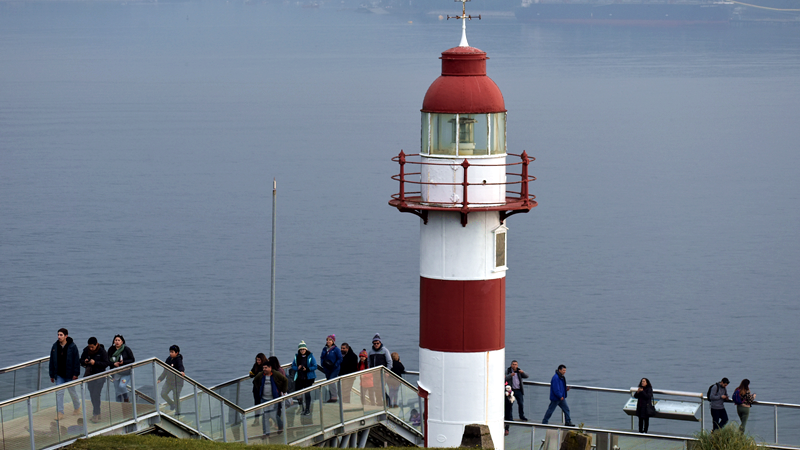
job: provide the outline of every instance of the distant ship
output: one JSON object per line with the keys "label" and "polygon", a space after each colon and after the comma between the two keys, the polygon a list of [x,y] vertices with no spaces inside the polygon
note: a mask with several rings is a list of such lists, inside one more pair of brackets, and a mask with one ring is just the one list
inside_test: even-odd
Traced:
{"label": "distant ship", "polygon": [[662,1],[654,0],[626,0],[618,1],[596,0],[523,0],[521,6],[515,9],[515,14],[518,20],[529,22],[623,25],[682,25],[705,24],[724,24],[731,20],[735,5],[733,1],[669,0]]}

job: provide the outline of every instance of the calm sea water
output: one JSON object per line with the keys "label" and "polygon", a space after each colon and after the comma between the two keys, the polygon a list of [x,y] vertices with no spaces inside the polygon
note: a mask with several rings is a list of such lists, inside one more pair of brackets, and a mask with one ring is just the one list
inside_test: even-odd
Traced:
{"label": "calm sea water", "polygon": [[[301,339],[318,352],[330,332],[359,350],[378,332],[409,368],[417,368],[419,220],[385,204],[398,186],[389,177],[399,169],[389,160],[401,150],[419,151],[419,110],[426,89],[440,72],[439,52],[458,44],[461,24],[418,17],[378,16],[338,10],[217,2],[153,4],[0,2],[0,343],[0,367],[46,355],[60,326],[67,327],[81,346],[92,334],[108,345],[114,333],[122,333],[138,358],[166,357],[169,344],[180,344],[189,374],[210,385],[247,373],[254,355],[269,348],[271,181],[278,179],[277,349],[286,363]],[[507,295],[507,358],[517,358],[533,379],[548,380],[558,364],[567,364],[570,383],[628,388],[645,375],[658,387],[699,392],[721,377],[750,379],[759,399],[800,403],[797,343],[800,282],[800,33],[798,28],[655,28],[538,26],[492,17],[468,23],[470,44],[489,52],[488,72],[504,92],[507,107],[509,152],[535,155],[537,209],[510,219]]]}

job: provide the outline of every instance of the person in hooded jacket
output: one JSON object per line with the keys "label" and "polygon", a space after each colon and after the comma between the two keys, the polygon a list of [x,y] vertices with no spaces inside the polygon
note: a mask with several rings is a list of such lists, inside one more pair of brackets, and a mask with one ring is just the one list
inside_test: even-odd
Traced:
{"label": "person in hooded jacket", "polygon": [[[327,380],[338,377],[340,373],[340,369],[343,358],[342,353],[335,343],[335,335],[333,334],[326,337],[326,344],[322,350],[320,359],[322,366],[322,370],[325,374]],[[336,384],[328,384],[329,398],[326,403],[334,403],[338,402],[338,394]]]}
{"label": "person in hooded jacket", "polygon": [[380,366],[383,366],[390,370],[393,368],[393,361],[391,357],[391,353],[389,351],[382,343],[380,335],[376,333],[372,341],[372,346],[368,353],[368,358],[369,368]]}
{"label": "person in hooded jacket", "polygon": [[[262,353],[258,353],[255,358],[255,361],[249,373],[249,377],[253,379],[253,387],[252,391],[254,399],[254,405],[261,404],[260,387],[255,379],[262,371],[264,363],[268,361],[267,357]],[[260,421],[261,411],[257,410],[255,415],[255,419],[253,425],[258,425]]]}
{"label": "person in hooded jacket", "polygon": [[[180,414],[180,393],[184,383],[183,379],[172,374],[165,369],[159,377],[157,382],[160,383],[166,379],[166,383],[162,388],[160,396],[168,403],[171,412],[177,410],[177,414]],[[180,348],[176,344],[169,347],[169,357],[166,358],[165,363],[185,377],[185,371],[182,354],[180,354]],[[172,391],[173,397],[171,400],[168,395]]]}
{"label": "person in hooded jacket", "polygon": [[[57,341],[52,345],[49,363],[49,376],[51,381],[57,385],[63,384],[77,379],[80,374],[80,366],[79,351],[72,338],[68,336],[68,331],[64,328],[60,328],[57,334]],[[80,415],[80,399],[74,385],[66,390],[68,390],[72,399],[74,409],[73,415]],[[64,390],[60,390],[56,392],[57,413],[56,418],[58,420],[62,419],[64,415],[64,407],[63,402]]]}
{"label": "person in hooded jacket", "polygon": [[[104,372],[109,364],[107,353],[103,345],[98,343],[97,337],[90,337],[87,343],[88,345],[83,350],[80,359],[80,363],[85,369],[84,377],[89,377]],[[106,377],[100,377],[87,383],[93,410],[92,416],[89,420],[94,423],[98,423],[101,421],[102,405],[101,401],[102,391]]]}
{"label": "person in hooded jacket", "polygon": [[[125,340],[123,336],[118,334],[114,336],[113,342],[112,346],[108,349],[109,365],[110,369],[112,370],[125,365],[131,364],[135,362],[135,358],[131,349],[125,344]],[[117,402],[123,402],[127,403],[130,401],[128,395],[128,387],[130,379],[130,371],[124,371],[114,375],[112,380],[115,390]]]}
{"label": "person in hooded jacket", "polygon": [[642,378],[638,386],[637,391],[634,395],[637,400],[636,415],[639,419],[639,433],[648,433],[650,414],[649,416],[647,404],[652,404],[653,396],[653,388],[648,378]]}
{"label": "person in hooded jacket", "polygon": [[[344,376],[358,371],[358,358],[355,353],[351,348],[348,343],[344,343],[341,345],[342,361],[340,368],[339,376]],[[352,387],[356,378],[352,377],[348,378],[343,378],[341,382],[342,386],[341,396],[344,403],[350,403],[350,398],[352,391]]]}
{"label": "person in hooded jacket", "polygon": [[[304,389],[313,385],[316,375],[317,363],[313,355],[308,349],[304,341],[301,341],[298,346],[298,351],[294,358],[291,368],[294,374],[295,392]],[[311,397],[310,392],[306,392],[300,402],[302,411],[300,415],[311,415]]]}
{"label": "person in hooded jacket", "polygon": [[[259,394],[261,397],[261,403],[265,403],[280,397],[288,390],[288,379],[279,371],[274,369],[269,360],[267,360],[262,367],[262,372],[253,379],[259,386]],[[283,423],[280,417],[280,412],[282,408],[282,402],[276,402],[266,407],[263,412],[262,427],[265,439],[270,436],[270,419],[275,420],[279,433],[283,430]]]}

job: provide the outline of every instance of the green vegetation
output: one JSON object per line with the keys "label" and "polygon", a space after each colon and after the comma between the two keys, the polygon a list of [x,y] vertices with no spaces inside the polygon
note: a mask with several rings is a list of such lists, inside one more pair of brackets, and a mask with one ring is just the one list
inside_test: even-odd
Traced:
{"label": "green vegetation", "polygon": [[[240,443],[221,443],[205,440],[181,439],[148,435],[144,436],[130,435],[119,435],[117,436],[100,436],[87,439],[80,439],[66,448],[70,450],[196,450],[285,450],[290,449],[295,450],[299,447],[294,447],[282,445],[247,445]],[[390,447],[389,449],[401,450],[400,448]]]}
{"label": "green vegetation", "polygon": [[725,427],[712,433],[705,430],[694,435],[697,441],[693,446],[693,450],[764,450],[767,448],[759,445],[751,435],[739,432],[738,424],[731,423]]}

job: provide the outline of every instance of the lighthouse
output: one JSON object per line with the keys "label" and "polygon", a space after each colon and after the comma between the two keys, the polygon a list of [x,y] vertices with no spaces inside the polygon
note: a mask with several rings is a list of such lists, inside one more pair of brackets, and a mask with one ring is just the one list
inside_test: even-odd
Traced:
{"label": "lighthouse", "polygon": [[527,174],[531,159],[524,151],[521,155],[507,153],[506,134],[507,113],[501,91],[486,73],[487,52],[469,46],[466,37],[466,20],[470,19],[462,5],[462,36],[460,45],[441,53],[441,75],[432,83],[423,99],[421,113],[421,142],[419,155],[402,152],[392,160],[399,163],[399,174],[393,177],[399,184],[399,192],[388,203],[400,210],[420,217],[420,279],[419,392],[424,401],[425,447],[458,447],[466,424],[484,424],[488,426],[496,449],[504,448],[505,284],[509,230],[505,221],[512,214],[529,212],[537,204],[527,187],[535,178]]}

